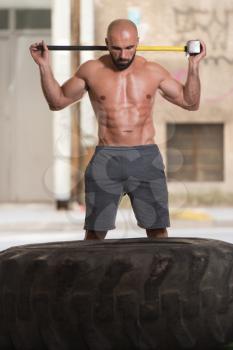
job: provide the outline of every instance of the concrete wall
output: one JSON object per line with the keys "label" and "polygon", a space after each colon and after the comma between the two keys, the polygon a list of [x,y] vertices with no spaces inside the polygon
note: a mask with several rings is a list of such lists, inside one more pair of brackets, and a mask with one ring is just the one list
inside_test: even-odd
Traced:
{"label": "concrete wall", "polygon": [[35,42],[43,38],[46,42],[50,42],[51,38],[49,29],[32,29],[16,30],[15,22],[14,9],[22,7],[27,8],[49,8],[51,1],[41,1],[39,4],[34,1],[4,1],[0,0],[0,8],[10,9],[9,22],[9,29],[0,31],[1,62],[0,67],[1,78],[0,91],[1,95],[0,110],[0,157],[1,161],[0,176],[0,202],[53,202],[53,177],[49,170],[53,160],[52,135],[52,117],[44,98],[41,89],[38,68],[30,56],[29,49],[30,44]]}
{"label": "concrete wall", "polygon": [[38,1],[32,0],[0,0],[0,8],[51,8],[51,1],[53,0],[42,0]]}
{"label": "concrete wall", "polygon": [[[169,188],[170,194],[182,194],[185,202],[191,196],[209,194],[215,197],[218,195],[223,197],[229,195],[233,196],[233,188],[232,184],[233,172],[233,115],[232,111],[233,103],[233,42],[232,38],[233,32],[233,4],[231,0],[224,0],[220,2],[216,0],[203,1],[179,0],[156,1],[148,0],[143,2],[135,0],[127,1],[119,0],[113,4],[111,0],[95,0],[96,18],[96,44],[103,44],[107,27],[110,21],[117,18],[134,18],[138,26],[141,40],[140,44],[157,45],[184,45],[187,40],[199,38],[206,42],[208,52],[208,56],[201,64],[200,74],[202,83],[202,89],[201,108],[195,112],[189,112],[169,103],[158,96],[156,102],[154,114],[154,119],[157,132],[156,141],[159,145],[166,163],[166,123],[171,122],[200,123],[224,122],[224,182],[181,182],[169,181]],[[180,81],[185,81],[187,65],[187,59],[183,53],[142,53],[145,57],[161,64],[171,72]]]}
{"label": "concrete wall", "polygon": [[[158,95],[154,112],[154,120],[157,132],[155,141],[159,144],[166,164],[166,123],[171,122],[200,123],[224,122],[224,182],[203,183],[179,182],[169,181],[169,194],[181,194],[184,199],[179,203],[184,203],[190,195],[211,194],[209,198],[213,198],[222,193],[227,199],[227,194],[233,195],[232,179],[233,175],[233,117],[232,113],[233,101],[233,73],[233,5],[232,0],[209,0],[203,1],[179,0],[147,0],[143,2],[138,0],[119,0],[115,3],[111,0],[93,0],[95,7],[95,44],[104,44],[106,29],[110,21],[117,18],[132,18],[138,26],[141,44],[156,45],[184,45],[187,40],[201,38],[207,43],[208,55],[201,65],[200,73],[202,82],[202,98],[200,111],[194,112],[188,112],[176,106],[170,104]],[[29,122],[36,121],[42,129],[46,130],[46,141],[41,149],[39,139],[38,142],[39,156],[46,160],[46,167],[50,168],[52,161],[52,123],[51,114],[47,108],[40,89],[38,72],[27,51],[26,66],[29,79],[27,86],[39,96],[40,107],[35,110],[40,112],[44,119],[40,119],[34,111],[32,121],[31,112],[27,112],[17,91],[18,100],[23,110],[17,108],[17,113],[21,116],[25,110],[26,125],[19,119],[20,130],[25,130],[25,125],[31,130],[38,130],[38,126],[34,123],[34,129]],[[7,168],[7,162],[2,165],[5,171],[4,180],[1,180],[0,200],[52,200],[54,194],[52,182],[53,176],[53,170],[47,172],[39,187],[33,181],[30,188],[27,178],[20,173]],[[167,68],[178,80],[185,81],[187,65],[187,59],[183,53],[139,53],[150,60],[154,60]],[[52,0],[0,0],[0,8],[51,8]],[[9,97],[7,87],[11,85],[6,81],[12,70],[3,68],[8,64],[8,49],[18,46],[14,43],[6,47],[5,37],[2,36],[2,44],[5,50],[1,60],[2,66],[2,82],[0,86],[1,93],[5,102]],[[7,151],[5,145],[9,143],[10,136],[16,144],[18,139],[10,135],[14,127],[2,129],[1,148],[5,148],[4,159],[9,162],[13,159]],[[29,34],[22,49],[22,37],[14,38],[20,42],[20,51],[25,53],[30,42],[34,42],[35,38]],[[36,164],[27,157],[28,167],[38,174]],[[27,170],[21,158],[19,158],[17,168]],[[11,145],[11,149],[16,155],[19,148]],[[14,113],[11,113],[13,126],[17,119]],[[5,191],[7,180],[12,193]],[[36,133],[36,139],[33,135],[32,140],[37,140],[41,133]],[[17,64],[17,56],[10,54],[10,59],[14,58]],[[14,104],[10,102],[6,104],[9,110]],[[35,155],[35,150],[28,147],[28,151]],[[11,184],[15,184],[21,190],[14,189]],[[38,182],[37,177],[32,174],[31,178]],[[25,96],[26,87],[20,91]],[[36,33],[36,38],[41,37],[41,33]],[[31,99],[30,104],[35,105],[34,100]],[[20,149],[25,149],[24,143]],[[46,40],[49,41],[49,32]],[[25,70],[20,70],[23,75]],[[18,86],[14,82],[14,87]],[[28,176],[31,171],[27,171]]]}

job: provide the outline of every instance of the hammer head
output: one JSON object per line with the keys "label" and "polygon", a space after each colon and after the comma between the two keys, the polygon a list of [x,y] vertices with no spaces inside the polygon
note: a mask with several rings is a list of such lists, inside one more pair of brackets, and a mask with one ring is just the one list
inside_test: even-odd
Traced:
{"label": "hammer head", "polygon": [[201,44],[199,40],[191,40],[189,41],[188,41],[185,48],[186,48],[186,53],[189,55],[195,55],[200,53],[201,51]]}

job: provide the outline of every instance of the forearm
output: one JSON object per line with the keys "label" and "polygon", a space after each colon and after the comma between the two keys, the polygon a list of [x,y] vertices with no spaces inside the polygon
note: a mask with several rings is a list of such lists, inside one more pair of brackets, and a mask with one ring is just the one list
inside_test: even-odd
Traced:
{"label": "forearm", "polygon": [[54,79],[52,71],[50,66],[48,65],[40,65],[39,68],[40,71],[41,85],[43,92],[44,95],[51,110],[55,110],[59,109],[61,99],[62,95],[62,91],[60,86],[56,80]]}
{"label": "forearm", "polygon": [[188,109],[196,109],[199,107],[200,99],[201,87],[199,75],[199,67],[197,63],[193,63],[192,61],[189,61],[188,74],[186,82],[184,86],[183,91],[184,101],[187,106]]}

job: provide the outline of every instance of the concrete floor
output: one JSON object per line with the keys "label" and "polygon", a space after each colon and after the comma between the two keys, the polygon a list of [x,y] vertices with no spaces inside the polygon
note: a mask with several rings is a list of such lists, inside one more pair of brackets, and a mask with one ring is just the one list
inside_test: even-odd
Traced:
{"label": "concrete floor", "polygon": [[[0,251],[12,246],[24,244],[55,241],[82,240],[84,237],[83,225],[85,212],[84,208],[77,206],[69,211],[56,211],[52,205],[38,204],[0,204]],[[177,210],[170,208],[171,220],[171,225],[169,232],[169,237],[196,237],[217,239],[225,241],[233,244],[233,208],[225,207],[226,208],[187,208]],[[117,215],[116,224],[116,229],[109,231],[106,239],[117,239],[139,237],[146,237],[145,230],[138,227],[132,209],[123,209],[119,208]]]}

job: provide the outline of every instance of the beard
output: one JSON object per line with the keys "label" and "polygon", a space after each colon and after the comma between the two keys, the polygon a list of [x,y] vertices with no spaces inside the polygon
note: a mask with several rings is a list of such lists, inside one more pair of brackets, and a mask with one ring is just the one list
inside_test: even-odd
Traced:
{"label": "beard", "polygon": [[116,60],[111,53],[110,51],[110,55],[114,64],[117,68],[119,70],[124,70],[128,68],[132,63],[134,60],[136,53],[136,51],[133,56],[130,60],[120,59],[118,59]]}

